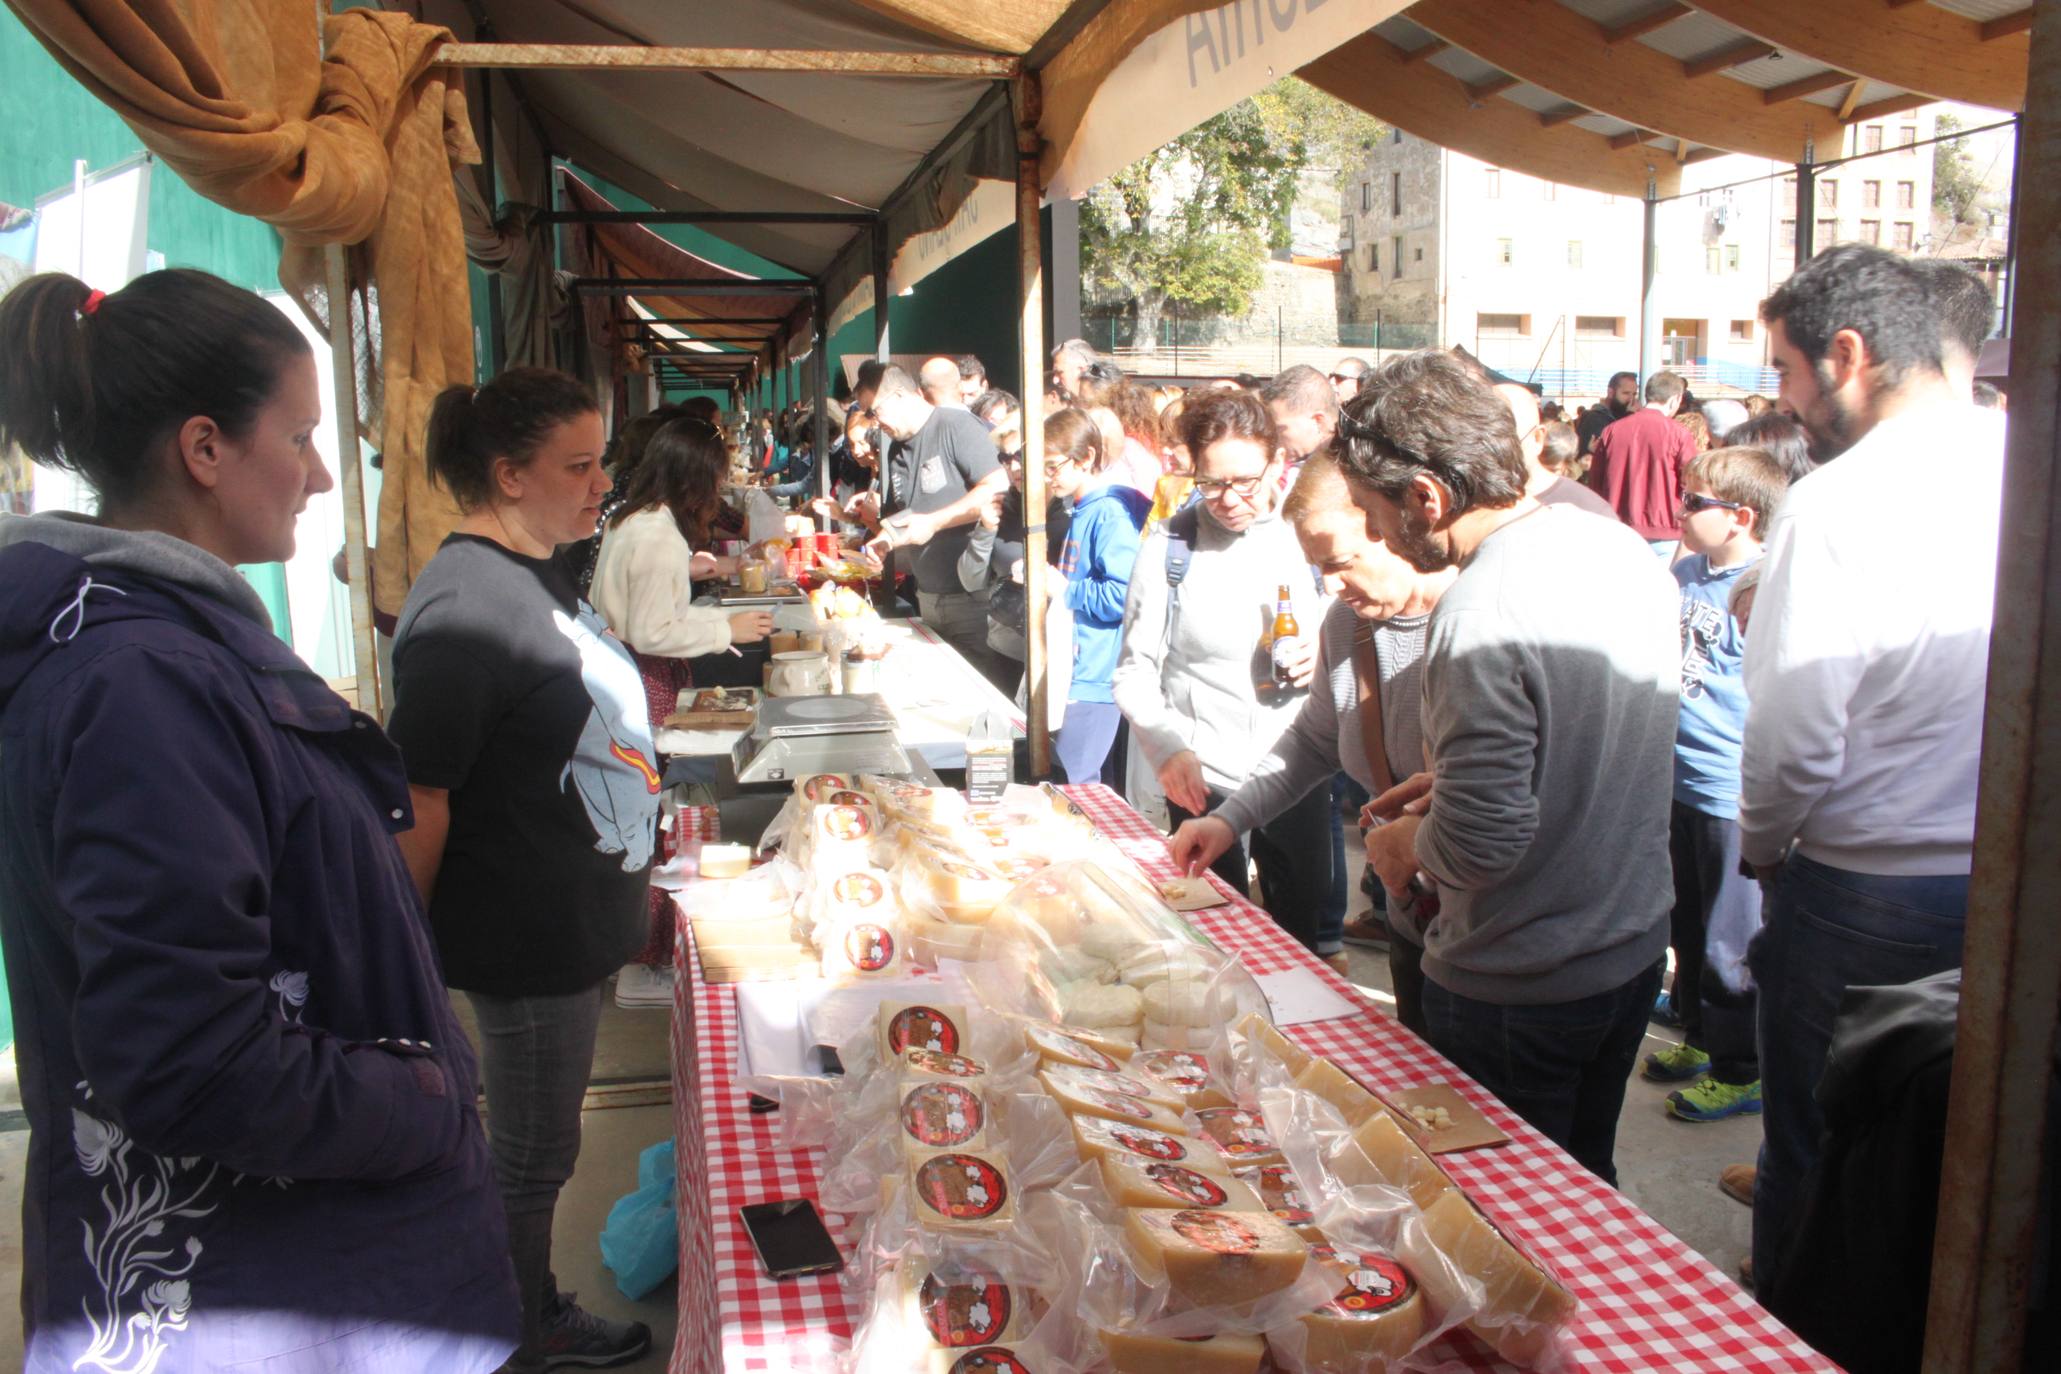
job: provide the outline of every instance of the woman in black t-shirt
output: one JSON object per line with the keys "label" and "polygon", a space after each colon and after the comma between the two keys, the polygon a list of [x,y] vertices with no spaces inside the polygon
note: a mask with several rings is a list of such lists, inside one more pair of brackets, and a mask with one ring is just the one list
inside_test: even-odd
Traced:
{"label": "woman in black t-shirt", "polygon": [[561,372],[511,369],[483,387],[452,387],[437,398],[430,420],[428,470],[456,499],[465,516],[410,590],[395,640],[396,703],[389,729],[404,755],[417,824],[400,842],[426,902],[449,986],[467,992],[479,1024],[491,1143],[523,1305],[524,1341],[509,1370],[621,1364],[649,1347],[648,1328],[593,1317],[557,1291],[549,1257],[556,1196],[575,1165],[605,980],[642,945],[660,780],[642,684],[634,661],[581,596],[561,550],[593,535],[610,481],[602,466],[602,421],[587,389]]}

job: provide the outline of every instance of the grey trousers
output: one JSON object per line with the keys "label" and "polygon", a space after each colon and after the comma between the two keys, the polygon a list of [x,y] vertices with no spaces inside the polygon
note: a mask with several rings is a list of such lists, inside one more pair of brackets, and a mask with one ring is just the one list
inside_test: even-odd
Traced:
{"label": "grey trousers", "polygon": [[515,1371],[543,1369],[538,1338],[545,1318],[556,1308],[557,1287],[550,1260],[556,1200],[576,1165],[581,1143],[581,1107],[592,1070],[604,985],[574,994],[504,997],[468,992],[478,1022],[490,1148],[506,1216],[516,1277],[522,1301],[523,1343],[505,1368]]}

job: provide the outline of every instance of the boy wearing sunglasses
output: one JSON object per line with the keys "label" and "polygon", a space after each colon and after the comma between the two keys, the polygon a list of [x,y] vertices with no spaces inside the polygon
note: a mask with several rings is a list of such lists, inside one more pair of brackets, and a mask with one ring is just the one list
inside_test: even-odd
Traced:
{"label": "boy wearing sunglasses", "polygon": [[1685,468],[1677,516],[1684,555],[1671,569],[1681,588],[1681,681],[1670,826],[1670,851],[1675,894],[1669,930],[1677,961],[1672,1003],[1684,1026],[1683,1044],[1646,1057],[1643,1073],[1651,1081],[1685,1083],[1666,1099],[1669,1113],[1685,1121],[1706,1122],[1762,1110],[1752,988],[1744,969],[1745,944],[1760,923],[1759,885],[1742,874],[1739,863],[1738,794],[1747,701],[1743,676],[1744,631],[1727,606],[1734,584],[1761,557],[1761,538],[1788,486],[1782,466],[1758,448],[1728,447],[1698,455]]}

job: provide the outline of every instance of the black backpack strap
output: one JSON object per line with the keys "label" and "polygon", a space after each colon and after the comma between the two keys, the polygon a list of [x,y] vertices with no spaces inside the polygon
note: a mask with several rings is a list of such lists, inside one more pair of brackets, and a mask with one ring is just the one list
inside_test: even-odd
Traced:
{"label": "black backpack strap", "polygon": [[1192,562],[1195,541],[1198,533],[1199,502],[1190,501],[1166,520],[1163,527],[1166,531],[1165,568],[1168,592],[1165,638],[1170,641],[1173,626],[1179,609],[1180,587]]}

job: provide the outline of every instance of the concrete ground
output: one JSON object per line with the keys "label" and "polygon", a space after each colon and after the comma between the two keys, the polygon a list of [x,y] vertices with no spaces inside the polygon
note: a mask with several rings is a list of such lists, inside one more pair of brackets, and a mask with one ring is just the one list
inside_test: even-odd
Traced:
{"label": "concrete ground", "polygon": [[[1695,1126],[1667,1117],[1662,1104],[1669,1089],[1633,1078],[1619,1127],[1617,1156],[1622,1188],[1633,1200],[1714,1264],[1734,1276],[1749,1244],[1750,1211],[1719,1192],[1715,1180],[1723,1165],[1752,1161],[1761,1136],[1757,1117]],[[625,1369],[654,1372],[665,1369],[675,1327],[674,1285],[669,1281],[639,1303],[623,1298],[600,1259],[597,1236],[614,1201],[635,1188],[637,1154],[673,1132],[670,1104],[593,1107],[584,1114],[581,1165],[560,1200],[555,1227],[555,1262],[561,1288],[578,1292],[582,1304],[610,1318],[642,1320],[653,1328],[653,1352]],[[16,1116],[14,1129],[0,1129],[0,1370],[20,1367],[22,1343],[17,1293],[22,1262],[20,1198],[28,1135]],[[669,1016],[665,1010],[621,1011],[610,1003],[604,1016],[596,1067],[596,1084],[667,1080]],[[1350,949],[1351,978],[1379,1001],[1391,1000],[1385,957],[1377,951]],[[1647,1038],[1650,1051],[1672,1042],[1657,1026]],[[595,1098],[639,1100],[619,1090]]]}

